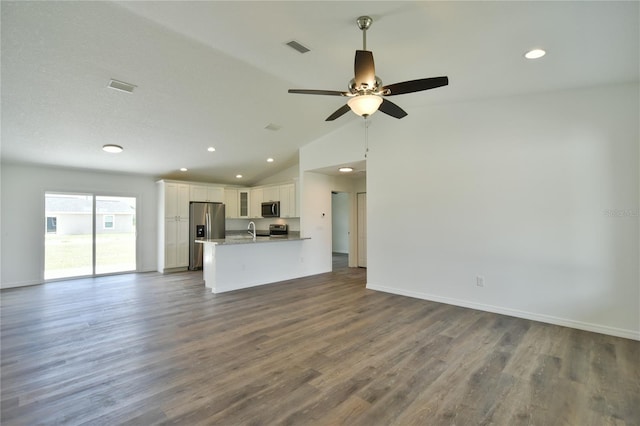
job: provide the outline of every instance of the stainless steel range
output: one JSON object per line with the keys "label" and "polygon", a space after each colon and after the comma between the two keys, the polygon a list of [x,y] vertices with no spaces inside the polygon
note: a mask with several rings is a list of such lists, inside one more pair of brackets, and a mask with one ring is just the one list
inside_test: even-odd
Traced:
{"label": "stainless steel range", "polygon": [[288,225],[286,224],[273,224],[269,225],[269,233],[271,237],[287,237],[288,235]]}

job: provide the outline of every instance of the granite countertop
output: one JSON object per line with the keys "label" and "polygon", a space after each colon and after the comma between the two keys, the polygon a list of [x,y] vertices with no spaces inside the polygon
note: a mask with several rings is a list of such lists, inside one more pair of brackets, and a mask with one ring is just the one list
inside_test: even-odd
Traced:
{"label": "granite countertop", "polygon": [[195,243],[215,243],[219,245],[253,244],[258,243],[267,243],[278,242],[297,241],[309,239],[311,237],[301,237],[299,232],[290,232],[286,235],[278,236],[257,236],[255,240],[246,231],[238,233],[234,232],[227,232],[225,239],[196,239]]}

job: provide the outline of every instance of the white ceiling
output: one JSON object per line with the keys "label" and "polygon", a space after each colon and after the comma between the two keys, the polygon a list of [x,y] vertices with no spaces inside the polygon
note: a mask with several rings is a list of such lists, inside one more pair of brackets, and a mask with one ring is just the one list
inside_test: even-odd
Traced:
{"label": "white ceiling", "polygon": [[[227,183],[252,183],[296,163],[298,148],[359,117],[350,113],[331,123],[323,120],[345,102],[341,98],[287,94],[287,88],[344,90],[353,75],[353,55],[363,42],[354,20],[363,13],[375,18],[368,35],[368,48],[375,53],[377,75],[387,84],[419,78],[448,75],[450,86],[392,99],[409,113],[423,105],[639,80],[639,2],[330,2],[215,2],[211,1],[45,2],[1,1],[2,59],[2,160],[147,174],[161,177]],[[112,77],[138,86],[132,95],[105,88]],[[538,61],[525,61],[522,53],[533,47],[544,47],[549,53]],[[122,144],[126,151],[118,155],[103,153],[101,146],[108,143]],[[294,39],[312,50],[301,55],[284,44]],[[382,122],[395,119],[379,113],[371,117]],[[278,132],[264,129],[270,122],[282,127]],[[234,178],[237,172],[245,175],[241,182]],[[210,146],[217,148],[215,154],[205,151]],[[267,156],[277,159],[267,164]]]}

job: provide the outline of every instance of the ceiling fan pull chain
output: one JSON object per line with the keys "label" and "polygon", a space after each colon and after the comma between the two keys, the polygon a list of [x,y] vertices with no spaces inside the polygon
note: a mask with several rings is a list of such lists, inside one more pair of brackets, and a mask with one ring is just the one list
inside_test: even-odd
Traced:
{"label": "ceiling fan pull chain", "polygon": [[367,158],[369,150],[368,143],[368,130],[369,124],[368,117],[366,116],[364,117],[365,129],[365,156],[364,154],[365,159]]}

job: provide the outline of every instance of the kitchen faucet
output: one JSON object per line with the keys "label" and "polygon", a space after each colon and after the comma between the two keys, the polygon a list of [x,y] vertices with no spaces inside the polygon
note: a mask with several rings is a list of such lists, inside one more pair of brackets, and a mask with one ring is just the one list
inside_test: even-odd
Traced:
{"label": "kitchen faucet", "polygon": [[[256,229],[255,224],[252,220],[248,225],[248,233],[252,236],[254,241],[256,240]],[[251,230],[253,224],[253,233]]]}

